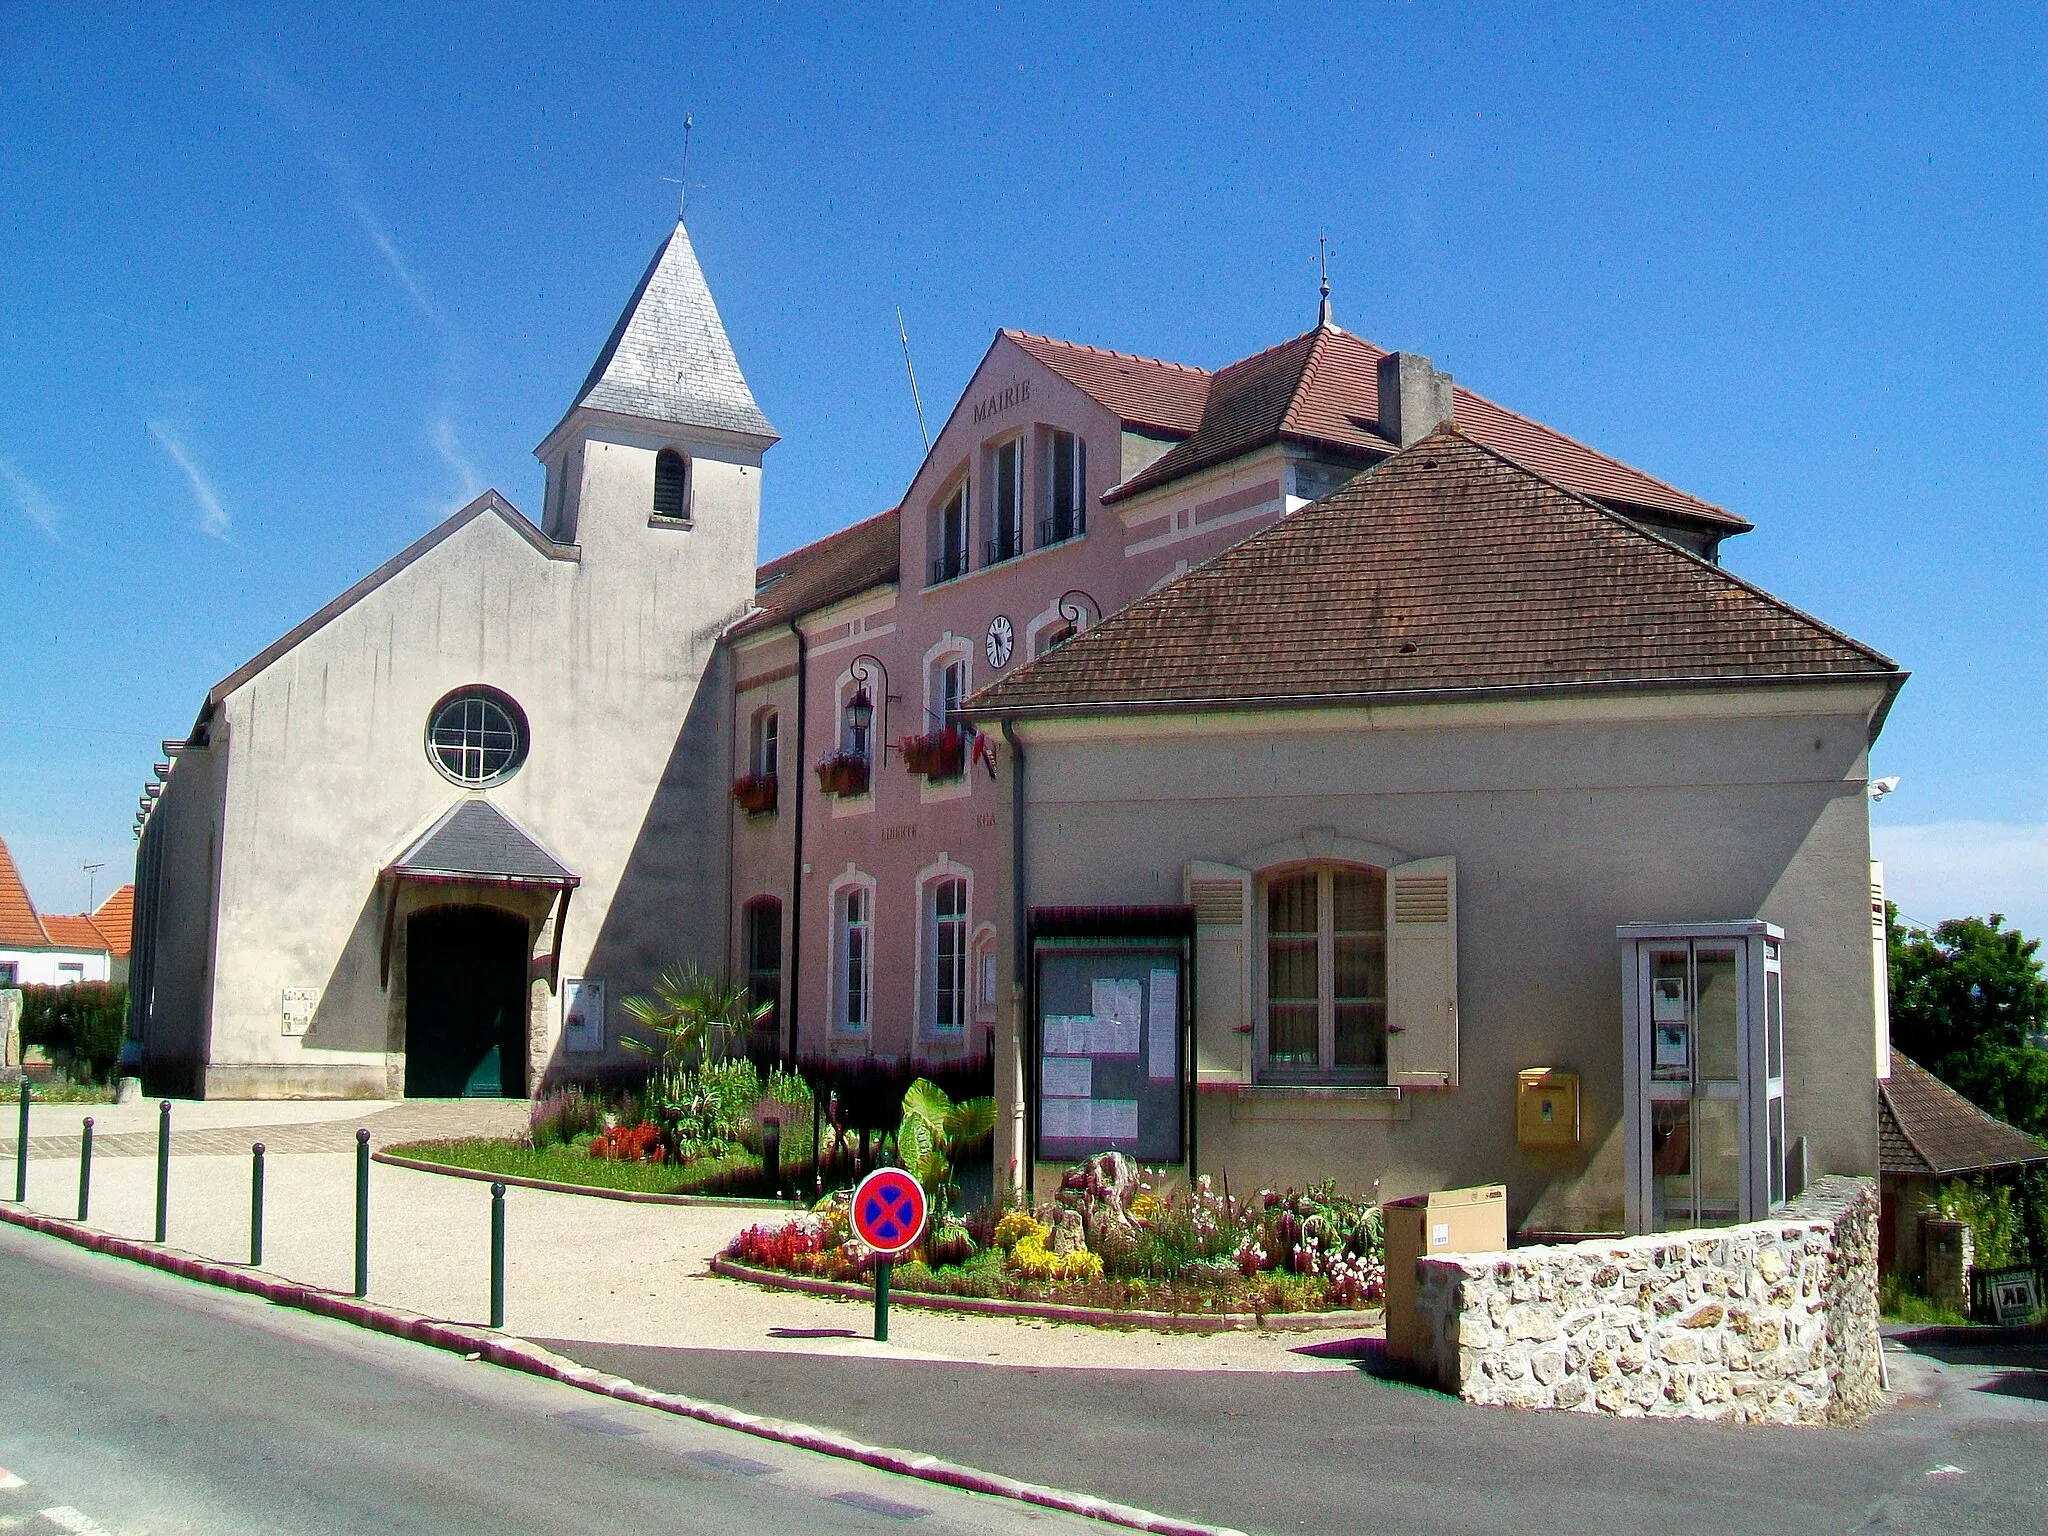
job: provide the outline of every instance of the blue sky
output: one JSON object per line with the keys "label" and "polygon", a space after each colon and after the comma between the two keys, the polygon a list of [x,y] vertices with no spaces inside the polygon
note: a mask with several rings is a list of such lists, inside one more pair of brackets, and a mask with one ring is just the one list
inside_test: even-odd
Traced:
{"label": "blue sky", "polygon": [[0,9],[0,559],[7,693],[0,705],[0,826],[45,910],[73,910],[132,861],[131,812],[160,737],[184,734],[209,684],[487,484],[536,511],[541,480],[530,450],[558,418],[673,213],[683,112],[695,113],[690,228],[758,399],[783,434],[765,477],[764,556],[893,503],[921,453],[894,322],[903,307],[929,409],[941,417],[1000,324],[1214,366],[1299,332],[1314,319],[1316,233],[1328,229],[1339,323],[1385,345],[1428,352],[1466,384],[1754,520],[1729,566],[1898,658],[1915,672],[1878,746],[1875,769],[1905,782],[1874,814],[1896,894],[1916,918],[1998,907],[2048,931],[2048,629],[2042,600],[2048,346],[2044,346],[2044,27],[2027,8],[1616,7],[1491,10],[1408,5],[1108,9],[1012,3],[899,12],[828,6],[351,7],[335,14],[33,6]]}

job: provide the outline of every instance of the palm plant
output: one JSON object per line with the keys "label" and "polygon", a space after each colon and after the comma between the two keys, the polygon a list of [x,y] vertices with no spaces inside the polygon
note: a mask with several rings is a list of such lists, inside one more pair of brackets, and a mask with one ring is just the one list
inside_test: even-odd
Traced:
{"label": "palm plant", "polygon": [[694,1061],[710,1062],[722,1058],[734,1033],[743,1035],[772,1012],[773,1002],[751,1003],[747,988],[692,964],[663,971],[655,984],[653,997],[624,998],[623,1007],[636,1022],[656,1037],[651,1043],[629,1035],[622,1037],[628,1047],[656,1059],[663,1074],[672,1075]]}
{"label": "palm plant", "polygon": [[920,1181],[937,1218],[951,1213],[959,1196],[953,1168],[957,1159],[992,1134],[998,1115],[996,1099],[987,1096],[953,1102],[941,1087],[920,1076],[904,1094],[896,1148],[904,1168]]}

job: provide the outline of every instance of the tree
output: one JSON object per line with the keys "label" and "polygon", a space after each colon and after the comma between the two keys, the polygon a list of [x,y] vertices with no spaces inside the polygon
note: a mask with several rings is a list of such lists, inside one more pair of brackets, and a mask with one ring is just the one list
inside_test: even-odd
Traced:
{"label": "tree", "polygon": [[2048,1054],[2033,1043],[2048,1021],[2048,980],[2044,978],[2038,942],[2004,926],[2003,914],[1947,920],[1930,932],[1906,929],[1898,920],[1896,906],[1887,904],[1892,1039],[1898,1049],[1988,1112],[2038,1137],[2048,1137]]}

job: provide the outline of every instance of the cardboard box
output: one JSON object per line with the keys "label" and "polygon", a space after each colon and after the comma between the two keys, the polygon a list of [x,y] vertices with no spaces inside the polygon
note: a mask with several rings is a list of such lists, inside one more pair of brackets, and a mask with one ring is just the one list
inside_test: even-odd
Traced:
{"label": "cardboard box", "polygon": [[1579,1079],[1576,1073],[1541,1067],[1518,1072],[1517,1095],[1517,1143],[1527,1146],[1576,1146],[1580,1138]]}
{"label": "cardboard box", "polygon": [[1433,1368],[1433,1342],[1428,1346],[1428,1360],[1418,1360],[1419,1330],[1416,1308],[1416,1261],[1422,1257],[1456,1253],[1503,1251],[1507,1248],[1506,1189],[1502,1183],[1433,1193],[1386,1202],[1383,1208],[1386,1343],[1389,1360]]}

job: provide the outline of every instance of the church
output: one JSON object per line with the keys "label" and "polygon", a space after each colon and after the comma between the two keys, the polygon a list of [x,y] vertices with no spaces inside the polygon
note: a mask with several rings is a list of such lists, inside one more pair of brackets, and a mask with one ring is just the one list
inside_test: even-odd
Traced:
{"label": "church", "polygon": [[753,600],[763,455],[777,436],[750,392],[681,224],[657,251],[565,415],[536,450],[547,471],[539,523],[488,491],[216,684],[184,739],[165,743],[169,766],[139,838],[131,1040],[152,1087],[213,1096],[519,1096],[616,1055],[607,1007],[681,960],[716,962],[724,949],[728,688],[722,638]]}
{"label": "church", "polygon": [[138,852],[131,1050],[156,1085],[212,1095],[517,1096],[626,1069],[620,1004],[678,962],[726,973],[765,1007],[756,1054],[985,1065],[1003,1108],[995,1155],[1004,1180],[1034,1186],[1095,1149],[1275,1185],[1328,1176],[1385,1195],[1500,1180],[1524,1233],[1615,1232],[1752,1218],[1821,1172],[1875,1173],[1877,1082],[1888,1074],[1880,879],[1868,855],[1867,753],[1906,674],[1894,662],[1739,579],[1721,553],[1750,523],[1336,325],[1327,293],[1309,330],[1215,371],[1012,330],[999,331],[896,507],[757,567],[760,474],[775,435],[751,394],[681,225],[656,255],[565,416],[537,449],[548,475],[538,524],[489,492],[220,682],[166,758]]}

